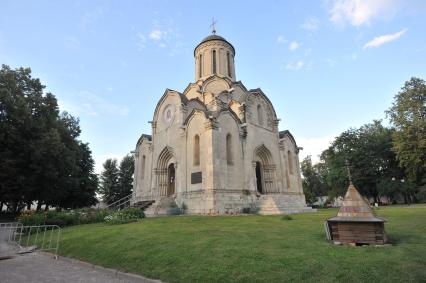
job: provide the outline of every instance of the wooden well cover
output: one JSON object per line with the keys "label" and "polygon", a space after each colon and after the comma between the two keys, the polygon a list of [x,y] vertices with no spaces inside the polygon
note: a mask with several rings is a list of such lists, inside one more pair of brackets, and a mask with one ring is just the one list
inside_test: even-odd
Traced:
{"label": "wooden well cover", "polygon": [[350,184],[344,198],[343,203],[338,212],[337,216],[344,217],[374,217],[372,210],[368,202],[362,197],[353,184]]}
{"label": "wooden well cover", "polygon": [[337,216],[329,219],[327,219],[326,228],[327,237],[335,242],[347,244],[351,243],[356,244],[384,244],[386,241],[386,236],[384,230],[384,219],[374,216],[373,212],[368,202],[358,192],[354,185],[350,184],[349,186],[341,207],[338,212]]}

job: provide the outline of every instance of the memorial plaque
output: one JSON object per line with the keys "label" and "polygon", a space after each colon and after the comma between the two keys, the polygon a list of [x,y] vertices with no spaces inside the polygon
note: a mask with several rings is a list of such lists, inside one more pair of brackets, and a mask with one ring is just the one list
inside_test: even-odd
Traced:
{"label": "memorial plaque", "polygon": [[202,172],[195,172],[191,174],[191,184],[195,184],[202,183]]}

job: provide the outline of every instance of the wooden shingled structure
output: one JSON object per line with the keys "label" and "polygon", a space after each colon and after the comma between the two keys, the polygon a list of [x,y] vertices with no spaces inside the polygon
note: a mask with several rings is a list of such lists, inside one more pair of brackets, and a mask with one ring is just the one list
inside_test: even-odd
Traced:
{"label": "wooden shingled structure", "polygon": [[337,244],[368,245],[382,245],[386,243],[386,237],[384,229],[384,219],[374,216],[371,208],[367,200],[363,198],[353,184],[351,181],[341,206],[336,217],[328,218],[325,224],[326,228],[327,238]]}

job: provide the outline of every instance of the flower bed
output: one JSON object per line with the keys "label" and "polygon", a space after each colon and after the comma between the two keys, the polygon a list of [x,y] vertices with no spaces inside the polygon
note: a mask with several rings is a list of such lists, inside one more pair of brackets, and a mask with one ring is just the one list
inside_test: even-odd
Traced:
{"label": "flower bed", "polygon": [[145,216],[142,210],[137,208],[127,208],[122,210],[118,211],[106,216],[104,219],[106,223],[114,225],[115,224],[121,224],[133,222],[137,221],[140,219],[144,218]]}

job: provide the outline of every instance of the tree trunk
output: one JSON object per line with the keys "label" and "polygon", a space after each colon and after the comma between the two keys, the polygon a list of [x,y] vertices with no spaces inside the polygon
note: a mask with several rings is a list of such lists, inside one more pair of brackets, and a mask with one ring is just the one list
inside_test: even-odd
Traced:
{"label": "tree trunk", "polygon": [[28,201],[26,205],[26,209],[29,210],[31,210],[32,201]]}
{"label": "tree trunk", "polygon": [[378,195],[374,195],[374,202],[379,204],[380,203],[380,199],[379,199]]}
{"label": "tree trunk", "polygon": [[12,212],[17,213],[18,211],[18,202],[17,201],[13,201],[12,208]]}
{"label": "tree trunk", "polygon": [[41,201],[37,201],[37,206],[36,210],[39,211],[40,211],[42,206],[42,202]]}
{"label": "tree trunk", "polygon": [[48,211],[49,207],[48,203],[47,205],[46,203],[45,208],[45,209],[43,210]]}

